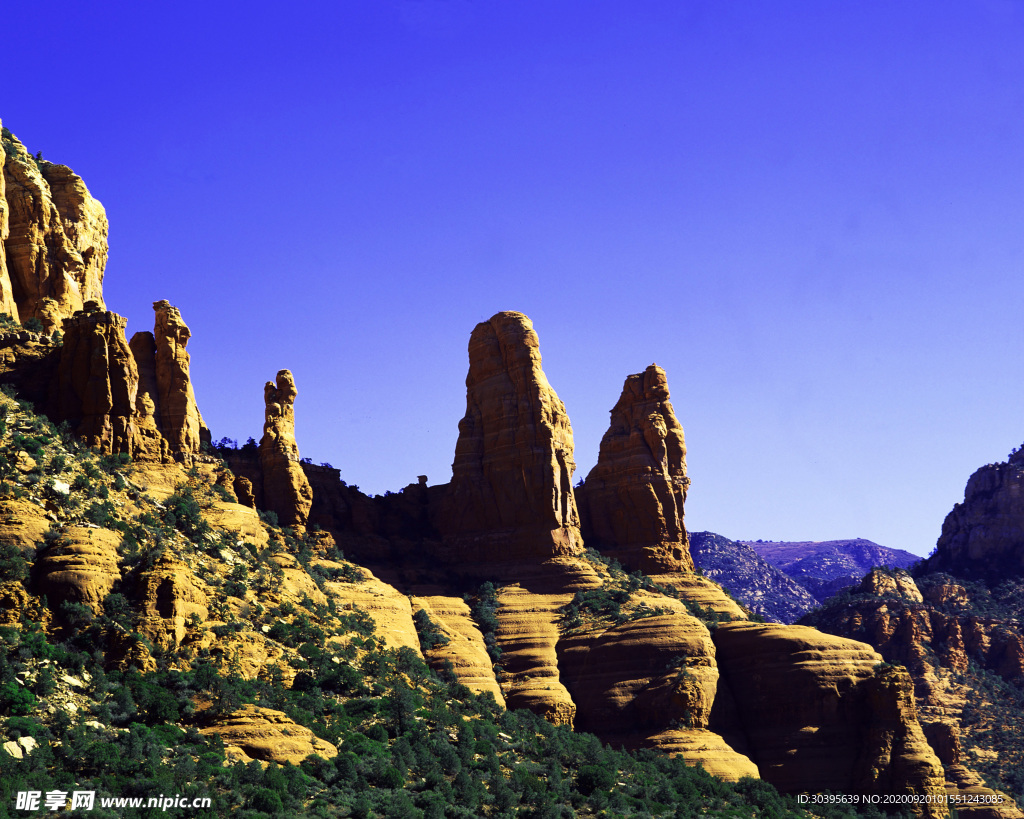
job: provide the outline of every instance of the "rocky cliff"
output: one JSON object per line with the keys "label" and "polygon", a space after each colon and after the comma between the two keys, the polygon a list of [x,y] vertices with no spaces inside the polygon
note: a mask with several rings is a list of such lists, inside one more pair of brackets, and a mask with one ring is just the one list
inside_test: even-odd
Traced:
{"label": "rocky cliff", "polygon": [[[487,760],[493,800],[499,799],[505,779],[493,746],[502,734],[464,738],[475,720],[449,717],[473,689],[544,716],[553,725],[590,727],[601,737],[627,746],[660,748],[732,779],[758,773],[783,788],[932,793],[937,786],[936,763],[922,737],[904,679],[876,666],[881,658],[866,646],[809,629],[744,623],[746,613],[714,583],[693,573],[682,515],[687,483],[682,429],[672,410],[664,372],[655,366],[628,378],[586,492],[594,540],[611,556],[650,572],[627,574],[610,558],[584,549],[572,480],[575,464],[570,418],[542,369],[538,337],[526,315],[505,311],[478,325],[470,337],[466,413],[460,423],[451,483],[427,487],[425,479],[385,498],[370,498],[342,483],[336,469],[301,464],[295,434],[295,380],[283,369],[264,391],[266,424],[260,445],[228,458],[237,475],[197,451],[207,436],[190,384],[189,329],[168,302],[157,302],[155,332],[124,341],[124,320],[93,299],[71,300],[71,281],[85,293],[100,250],[85,255],[86,228],[56,238],[55,221],[40,210],[35,218],[47,249],[74,245],[83,265],[73,268],[69,249],[35,263],[39,282],[61,281],[26,308],[62,319],[65,339],[24,366],[49,373],[50,404],[96,452],[25,416],[52,449],[5,431],[0,469],[17,486],[3,502],[29,501],[32,525],[7,525],[13,549],[48,519],[55,525],[32,565],[8,551],[2,556],[13,575],[0,594],[2,622],[19,624],[29,611],[104,657],[89,656],[132,688],[142,720],[204,727],[250,759],[299,761],[319,747],[355,772],[368,741],[399,744],[423,727],[443,732],[432,754],[471,767],[477,754]],[[454,682],[425,722],[416,699],[431,686],[419,661],[424,657]],[[298,702],[315,732],[254,701]],[[53,207],[72,211],[73,180],[49,183]],[[377,783],[402,782],[408,760],[392,770],[357,771]],[[360,737],[338,746],[326,737],[356,721]],[[276,511],[284,529],[265,525],[251,504]],[[343,559],[339,544],[372,567],[373,575]],[[440,788],[459,784],[443,773],[430,773]],[[5,246],[9,268],[14,250],[28,259],[23,243]],[[0,402],[18,424],[20,411],[4,397]],[[135,460],[97,459],[96,453],[128,454]],[[167,685],[188,689],[180,706]],[[137,677],[172,673],[153,686]],[[5,172],[7,203],[15,188]]]}
{"label": "rocky cliff", "polygon": [[48,387],[48,404],[52,417],[69,423],[75,434],[91,446],[105,453],[125,454],[143,461],[189,460],[198,455],[203,441],[209,441],[209,433],[199,413],[189,375],[189,358],[183,347],[189,335],[178,311],[165,301],[156,303],[156,333],[136,333],[130,346],[125,337],[126,319],[91,301],[72,316],[63,320],[63,345],[53,354],[58,362]]}
{"label": "rocky cliff", "polygon": [[597,463],[577,492],[586,542],[632,570],[638,569],[650,574],[693,571],[683,518],[688,480],[686,471],[684,434],[671,403],[665,370],[652,363],[644,372],[627,377],[619,400],[611,411],[611,424],[602,439]]}
{"label": "rocky cliff", "polygon": [[3,186],[0,190],[0,233],[3,237],[3,252],[0,256],[0,309],[18,321],[39,317],[48,333],[63,318],[69,317],[89,300],[102,305],[102,283],[108,248],[108,224],[103,206],[91,196],[83,181],[68,168],[33,157],[5,127],[2,140]]}
{"label": "rocky cliff", "polygon": [[[947,793],[963,797],[970,794],[996,796],[970,767],[985,760],[994,725],[1016,724],[1018,704],[1010,686],[1005,685],[982,694],[978,687],[990,687],[985,673],[995,673],[1013,684],[1024,680],[1024,646],[1017,620],[1010,609],[979,584],[957,580],[948,574],[927,574],[915,579],[901,570],[875,569],[851,592],[826,602],[825,606],[805,617],[802,621],[830,633],[863,640],[876,648],[887,661],[908,669],[923,728],[944,766]],[[1011,801],[998,806],[966,805],[960,811],[974,817],[1022,816]],[[1002,764],[987,771],[1001,779],[1001,769],[1011,768],[1023,758],[1021,749],[1012,744],[1001,746]],[[965,718],[966,710],[977,709],[977,717]]]}
{"label": "rocky cliff", "polygon": [[926,563],[927,571],[947,572],[960,576],[997,582],[1009,575],[1024,575],[1024,462],[1024,451],[1015,451],[1006,462],[987,465],[977,470],[968,480],[963,502],[956,504],[944,521],[935,552]]}

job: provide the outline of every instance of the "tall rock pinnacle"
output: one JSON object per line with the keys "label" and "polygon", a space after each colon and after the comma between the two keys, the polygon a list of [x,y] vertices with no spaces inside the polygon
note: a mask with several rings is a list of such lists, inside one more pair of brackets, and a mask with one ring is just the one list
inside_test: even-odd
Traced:
{"label": "tall rock pinnacle", "polygon": [[630,569],[651,573],[689,571],[694,569],[683,519],[683,508],[689,481],[686,474],[684,433],[670,402],[666,375],[663,369],[652,363],[644,372],[627,376],[620,399],[611,412],[611,424],[601,441],[598,461],[578,493],[585,541]]}
{"label": "tall rock pinnacle", "polygon": [[155,345],[155,377],[159,395],[156,404],[162,431],[173,453],[194,453],[199,451],[201,442],[211,438],[199,411],[190,378],[190,357],[185,348],[192,334],[182,319],[179,310],[164,299],[153,304],[155,315],[154,341]]}
{"label": "tall rock pinnacle", "polygon": [[551,387],[541,367],[538,337],[529,318],[519,312],[502,312],[477,325],[470,338],[466,413],[460,423],[451,483],[439,526],[448,544],[454,547],[453,559],[474,562],[577,555],[582,549],[572,478],[575,469],[573,435],[565,407]]}
{"label": "tall rock pinnacle", "polygon": [[266,506],[277,514],[283,526],[305,526],[312,503],[312,490],[299,462],[299,450],[296,443],[294,405],[297,392],[292,373],[287,369],[277,372],[276,383],[267,382],[264,389],[265,409],[264,433],[259,446],[259,458],[263,479],[263,492]]}

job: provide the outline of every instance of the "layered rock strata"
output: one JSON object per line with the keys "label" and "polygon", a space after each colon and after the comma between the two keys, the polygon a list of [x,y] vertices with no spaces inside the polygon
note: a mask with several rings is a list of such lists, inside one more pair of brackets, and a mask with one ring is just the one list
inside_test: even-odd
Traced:
{"label": "layered rock strata", "polygon": [[620,399],[611,411],[611,424],[601,441],[598,462],[577,491],[585,541],[632,570],[640,570],[650,574],[694,570],[683,520],[683,508],[689,483],[686,471],[684,433],[671,404],[665,371],[653,363],[642,373],[627,376]]}
{"label": "layered rock strata", "polygon": [[572,429],[563,404],[550,385],[542,369],[538,338],[529,319],[519,312],[502,312],[476,326],[470,338],[466,414],[460,422],[452,478],[437,526],[444,536],[447,563],[457,564],[490,562],[497,553],[510,562],[580,554],[582,546],[572,478],[575,467]]}
{"label": "layered rock strata", "polygon": [[629,747],[652,746],[683,757],[690,764],[700,764],[713,775],[732,780],[760,775],[753,761],[729,746],[722,737],[708,730],[709,718],[717,692],[719,676],[711,634],[701,622],[686,614],[679,602],[676,613],[627,622],[604,631],[586,632],[564,638],[557,647],[564,680],[577,706],[576,728],[597,733],[609,743]]}
{"label": "layered rock strata", "polygon": [[277,514],[282,526],[306,526],[314,494],[300,464],[299,450],[296,442],[294,404],[297,393],[293,376],[289,370],[279,370],[275,382],[267,382],[264,389],[265,411],[264,432],[259,445],[259,463],[262,476],[262,490],[265,506]]}
{"label": "layered rock strata", "polygon": [[55,543],[39,554],[33,573],[33,586],[37,594],[47,596],[50,607],[57,611],[63,602],[80,603],[89,607],[97,614],[102,612],[103,600],[121,577],[118,561],[118,549],[121,538],[120,534],[109,530],[78,526],[66,528]]}
{"label": "layered rock strata", "polygon": [[[942,766],[924,738],[916,716],[909,676],[893,669],[877,676],[874,669],[883,659],[867,644],[823,634],[807,627],[740,623],[720,625],[714,634],[719,667],[728,686],[733,714],[724,709],[717,726],[727,739],[733,735],[759,767],[762,776],[784,791],[875,792],[942,795]],[[940,811],[924,811],[930,815],[945,815],[944,805]]]}
{"label": "layered rock strata", "polygon": [[230,715],[201,730],[202,735],[217,735],[223,740],[230,759],[243,762],[256,761],[298,764],[314,753],[324,759],[331,759],[339,754],[336,746],[315,736],[310,730],[294,722],[282,712],[252,705],[247,705]]}
{"label": "layered rock strata", "polygon": [[[0,256],[0,309],[19,321],[34,317],[52,323],[55,317],[68,318],[89,300],[102,304],[102,280],[108,252],[108,222],[102,205],[92,197],[82,180],[67,167],[32,157],[16,138],[3,129],[3,186],[0,190],[2,209],[0,216],[0,235],[3,239],[3,252]],[[44,307],[45,299],[52,299],[48,314]]]}

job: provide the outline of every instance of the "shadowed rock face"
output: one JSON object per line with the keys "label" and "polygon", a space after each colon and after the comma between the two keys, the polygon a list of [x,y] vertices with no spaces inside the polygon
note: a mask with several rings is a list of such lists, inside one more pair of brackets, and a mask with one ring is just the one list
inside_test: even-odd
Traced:
{"label": "shadowed rock face", "polygon": [[1008,576],[1024,576],[1024,451],[1012,455],[1008,462],[988,465],[977,470],[968,481],[963,502],[956,504],[944,521],[935,554],[926,561],[928,571],[948,572],[960,576],[998,582]]}
{"label": "shadowed rock face", "polygon": [[94,310],[63,320],[64,342],[60,354],[56,385],[58,417],[68,421],[78,436],[85,440],[86,444],[103,452],[134,453],[136,433],[134,419],[139,377],[135,359],[125,339],[126,319],[109,311]]}
{"label": "shadowed rock face", "polygon": [[643,373],[627,376],[620,400],[611,411],[611,423],[601,442],[598,462],[578,492],[584,536],[588,544],[617,559],[627,568],[652,573],[690,571],[694,569],[683,519],[683,508],[689,483],[686,473],[684,433],[670,402],[666,375],[663,369],[652,363]]}
{"label": "shadowed rock face", "polygon": [[470,368],[467,378],[467,411],[460,423],[452,479],[438,524],[454,561],[477,563],[496,559],[511,560],[575,555],[582,550],[578,515],[571,481],[575,467],[572,429],[563,404],[549,384],[541,366],[538,338],[528,317],[518,312],[501,312],[474,328],[469,345]]}
{"label": "shadowed rock face", "polygon": [[259,446],[259,461],[262,473],[264,504],[278,515],[281,526],[305,526],[312,503],[312,490],[299,462],[299,451],[295,437],[294,401],[297,394],[294,379],[290,371],[282,370],[277,373],[276,382],[267,382],[264,389],[265,409],[264,433]]}
{"label": "shadowed rock face", "polygon": [[92,197],[82,180],[67,167],[43,161],[36,161],[16,138],[4,135],[3,183],[0,193],[3,202],[0,228],[4,249],[0,256],[0,309],[21,321],[31,317],[48,318],[41,313],[44,299],[53,299],[58,319],[70,317],[89,300],[102,304],[102,281],[107,255],[108,222],[102,205]]}

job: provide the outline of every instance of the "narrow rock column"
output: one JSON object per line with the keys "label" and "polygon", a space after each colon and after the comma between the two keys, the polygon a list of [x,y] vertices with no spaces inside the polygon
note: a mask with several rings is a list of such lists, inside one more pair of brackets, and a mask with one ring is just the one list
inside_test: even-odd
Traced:
{"label": "narrow rock column", "polygon": [[541,367],[538,338],[528,317],[518,312],[502,312],[476,326],[470,338],[466,414],[460,422],[452,479],[439,524],[451,552],[449,559],[476,563],[574,555],[582,551],[578,514],[571,480],[575,467],[572,429],[564,405],[550,385]]}
{"label": "narrow rock column", "polygon": [[90,446],[105,452],[134,454],[136,434],[134,417],[139,378],[135,361],[125,338],[126,319],[114,313],[100,310],[95,302],[88,302],[86,312],[81,311],[63,321],[64,342],[62,346],[55,387],[58,403],[57,417],[67,420],[78,435]]}
{"label": "narrow rock column", "polygon": [[160,428],[174,456],[181,457],[199,453],[202,440],[209,441],[210,434],[199,412],[190,378],[190,357],[185,348],[192,334],[182,319],[179,310],[165,300],[154,302],[155,318],[154,342],[155,346],[155,375],[159,399],[156,403]]}
{"label": "narrow rock column", "polygon": [[265,411],[264,433],[259,446],[259,459],[263,477],[264,501],[269,509],[275,512],[282,526],[305,526],[312,503],[312,490],[299,462],[299,451],[295,437],[294,403],[297,392],[291,371],[285,369],[277,373],[276,382],[267,382],[264,389]]}
{"label": "narrow rock column", "polygon": [[686,471],[684,433],[671,404],[665,371],[653,363],[642,373],[627,376],[619,401],[611,411],[611,423],[601,442],[598,461],[577,493],[586,542],[631,569],[652,573],[694,571],[688,538],[683,522],[685,498],[689,481]]}

